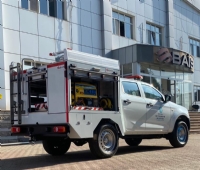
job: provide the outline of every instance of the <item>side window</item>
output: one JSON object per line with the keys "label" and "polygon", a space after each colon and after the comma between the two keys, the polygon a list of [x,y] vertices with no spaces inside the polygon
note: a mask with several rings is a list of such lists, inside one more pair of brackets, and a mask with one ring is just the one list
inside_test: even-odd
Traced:
{"label": "side window", "polygon": [[139,96],[141,96],[140,93],[137,83],[131,82],[124,82],[126,81],[122,82],[124,90],[124,92],[130,95]]}
{"label": "side window", "polygon": [[143,91],[144,89],[145,97],[148,98],[158,100],[162,99],[163,98],[161,94],[153,88],[149,86],[145,85],[142,85]]}

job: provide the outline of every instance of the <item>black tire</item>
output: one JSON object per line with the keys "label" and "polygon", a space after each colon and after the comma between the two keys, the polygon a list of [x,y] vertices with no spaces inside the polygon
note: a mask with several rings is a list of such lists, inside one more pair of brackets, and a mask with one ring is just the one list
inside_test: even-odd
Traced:
{"label": "black tire", "polygon": [[109,124],[107,124],[99,127],[96,131],[94,135],[97,138],[89,140],[89,146],[92,153],[98,158],[107,158],[112,157],[116,153],[118,149],[118,145],[119,141],[118,133],[115,127]]}
{"label": "black tire", "polygon": [[142,141],[142,139],[138,138],[126,138],[125,141],[129,146],[138,146]]}
{"label": "black tire", "polygon": [[70,148],[71,142],[70,140],[58,139],[51,139],[53,140],[47,139],[49,140],[43,140],[43,147],[46,152],[51,155],[64,155],[68,150]]}
{"label": "black tire", "polygon": [[178,147],[183,147],[187,144],[188,140],[189,133],[187,124],[183,121],[178,121],[175,126],[173,131],[170,135],[169,137],[169,141],[172,146],[177,148]]}

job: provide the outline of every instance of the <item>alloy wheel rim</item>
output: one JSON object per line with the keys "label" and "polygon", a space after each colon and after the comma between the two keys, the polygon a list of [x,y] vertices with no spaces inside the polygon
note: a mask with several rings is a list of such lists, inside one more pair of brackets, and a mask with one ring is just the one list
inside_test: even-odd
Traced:
{"label": "alloy wheel rim", "polygon": [[178,141],[182,144],[186,144],[185,143],[187,140],[187,131],[185,126],[183,125],[179,125],[177,129],[177,137]]}
{"label": "alloy wheel rim", "polygon": [[98,141],[99,145],[100,148],[103,153],[108,154],[112,153],[113,149],[114,150],[116,143],[116,139],[115,135],[113,131],[109,129],[104,129],[106,130],[102,130],[99,135]]}

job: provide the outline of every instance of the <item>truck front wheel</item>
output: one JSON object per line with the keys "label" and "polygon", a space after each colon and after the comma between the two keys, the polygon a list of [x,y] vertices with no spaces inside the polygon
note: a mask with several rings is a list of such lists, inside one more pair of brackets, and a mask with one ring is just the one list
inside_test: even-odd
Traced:
{"label": "truck front wheel", "polygon": [[89,146],[91,151],[96,157],[101,158],[107,158],[111,157],[117,152],[118,148],[118,134],[114,126],[110,125],[111,124],[107,124],[102,126],[101,126],[96,130],[95,135],[96,139],[94,138],[89,141]]}
{"label": "truck front wheel", "polygon": [[43,147],[48,154],[53,155],[62,155],[66,153],[70,147],[71,143],[71,141],[70,140],[58,139],[50,139],[46,140],[43,140]]}
{"label": "truck front wheel", "polygon": [[126,138],[125,141],[129,146],[138,146],[142,141],[142,139],[136,138]]}
{"label": "truck front wheel", "polygon": [[170,144],[174,147],[182,147],[186,145],[188,140],[188,136],[189,132],[188,133],[188,128],[187,124],[183,121],[178,121],[180,122],[177,122],[172,133],[170,134],[169,139]]}

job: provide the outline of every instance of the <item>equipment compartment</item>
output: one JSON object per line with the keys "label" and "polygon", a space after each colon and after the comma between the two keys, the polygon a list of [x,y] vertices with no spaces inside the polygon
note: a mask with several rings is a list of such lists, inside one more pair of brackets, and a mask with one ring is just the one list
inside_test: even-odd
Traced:
{"label": "equipment compartment", "polygon": [[114,97],[114,84],[118,85],[117,84],[117,82],[113,81],[93,80],[95,79],[86,78],[82,78],[72,77],[71,80],[71,105],[73,109],[82,110],[115,110],[114,107],[114,102],[115,104]]}

